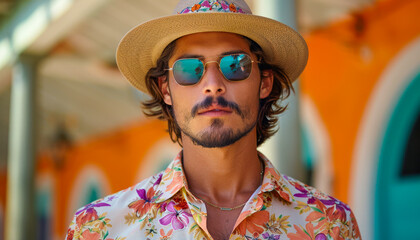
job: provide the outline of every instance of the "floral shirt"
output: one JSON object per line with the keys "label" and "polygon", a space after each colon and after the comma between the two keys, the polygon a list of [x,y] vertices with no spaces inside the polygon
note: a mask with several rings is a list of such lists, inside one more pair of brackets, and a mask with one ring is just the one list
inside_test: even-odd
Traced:
{"label": "floral shirt", "polygon": [[[135,186],[106,197],[85,206],[77,211],[67,233],[66,240],[97,240],[170,239],[212,239],[206,225],[207,216],[205,204],[189,192],[181,161],[182,151],[164,171],[141,182]],[[265,171],[262,185],[256,190],[244,207],[237,220],[230,239],[258,239],[265,240],[294,239],[298,240],[347,239],[361,239],[356,219],[349,207],[342,202],[296,180],[278,173],[269,160],[260,154],[265,163]]]}

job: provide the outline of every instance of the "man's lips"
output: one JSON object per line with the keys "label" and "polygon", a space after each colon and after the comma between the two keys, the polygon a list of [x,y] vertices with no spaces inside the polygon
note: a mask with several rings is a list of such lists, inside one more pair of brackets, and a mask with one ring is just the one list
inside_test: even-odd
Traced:
{"label": "man's lips", "polygon": [[211,107],[199,110],[197,113],[199,115],[219,115],[228,114],[232,113],[232,109],[231,109],[227,107],[215,106],[211,106]]}

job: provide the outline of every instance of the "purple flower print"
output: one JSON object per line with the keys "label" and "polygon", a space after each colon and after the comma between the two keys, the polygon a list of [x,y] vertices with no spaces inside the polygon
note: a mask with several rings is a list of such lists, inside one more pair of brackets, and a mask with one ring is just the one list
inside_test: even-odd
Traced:
{"label": "purple flower print", "polygon": [[333,197],[329,197],[331,198],[330,202],[331,200],[330,204],[325,203],[323,204],[330,205],[336,204],[334,205],[338,206],[336,207],[344,210],[345,208],[347,211],[351,211],[349,207],[345,204],[337,199]]}
{"label": "purple flower print", "polygon": [[181,14],[187,13],[191,12],[189,8],[186,8],[179,13]]}
{"label": "purple flower print", "polygon": [[267,232],[263,233],[262,235],[264,239],[273,240],[278,240],[280,239],[280,235],[275,235],[273,234],[271,235]]}
{"label": "purple flower print", "polygon": [[315,240],[327,240],[327,238],[325,234],[321,233],[320,233],[315,236]]}
{"label": "purple flower print", "polygon": [[110,204],[100,202],[98,203],[91,203],[87,205],[78,211],[76,212],[76,216],[77,215],[86,210],[88,210],[88,211],[93,208],[97,207],[110,206]]}
{"label": "purple flower print", "polygon": [[308,191],[303,187],[299,185],[297,185],[295,186],[297,190],[301,192],[301,193],[294,194],[295,197],[308,198],[307,203],[309,204],[313,204],[315,203],[315,199],[312,194],[312,193]]}
{"label": "purple flower print", "polygon": [[153,185],[154,188],[155,186],[160,184],[162,179],[163,173],[160,173],[157,179]]}
{"label": "purple flower print", "polygon": [[184,209],[177,209],[177,206],[175,206],[175,202],[171,202],[166,206],[166,210],[170,213],[163,217],[158,221],[163,225],[167,225],[172,224],[172,229],[177,230],[185,228],[189,223],[189,217],[192,217],[192,215]]}
{"label": "purple flower print", "polygon": [[109,202],[110,202],[117,198],[117,196],[116,195],[112,195],[110,196],[104,201]]}
{"label": "purple flower print", "polygon": [[[295,186],[297,190],[301,192],[301,193],[294,194],[295,197],[308,198],[307,203],[310,204],[315,204],[316,200],[316,199],[313,193],[309,191],[306,190],[303,186],[299,185],[296,184]],[[318,198],[323,204],[328,205],[333,205],[335,201],[329,198],[330,199],[322,199]]]}

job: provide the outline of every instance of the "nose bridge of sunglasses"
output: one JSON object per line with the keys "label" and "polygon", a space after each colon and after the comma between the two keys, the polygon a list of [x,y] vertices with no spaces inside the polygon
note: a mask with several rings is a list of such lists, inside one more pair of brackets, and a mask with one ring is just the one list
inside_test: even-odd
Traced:
{"label": "nose bridge of sunglasses", "polygon": [[219,66],[219,61],[208,61],[203,64],[205,68],[207,65],[207,64],[212,63],[217,63]]}
{"label": "nose bridge of sunglasses", "polygon": [[216,71],[217,71],[223,74],[221,71],[220,65],[220,61],[212,60],[211,61],[203,62],[203,70],[201,78],[205,77],[204,76],[207,72],[209,70],[207,65],[213,63],[217,64],[214,66]]}

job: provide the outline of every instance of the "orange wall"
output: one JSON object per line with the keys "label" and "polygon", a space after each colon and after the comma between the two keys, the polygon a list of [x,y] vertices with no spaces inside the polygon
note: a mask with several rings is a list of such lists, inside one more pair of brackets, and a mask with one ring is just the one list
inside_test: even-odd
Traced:
{"label": "orange wall", "polygon": [[305,37],[309,48],[309,61],[301,79],[301,89],[302,93],[309,96],[316,105],[329,134],[331,143],[334,173],[334,196],[347,202],[352,158],[359,126],[364,113],[365,107],[382,72],[396,54],[407,44],[420,35],[420,19],[419,14],[420,0],[385,0],[372,7],[350,18],[314,32]]}

